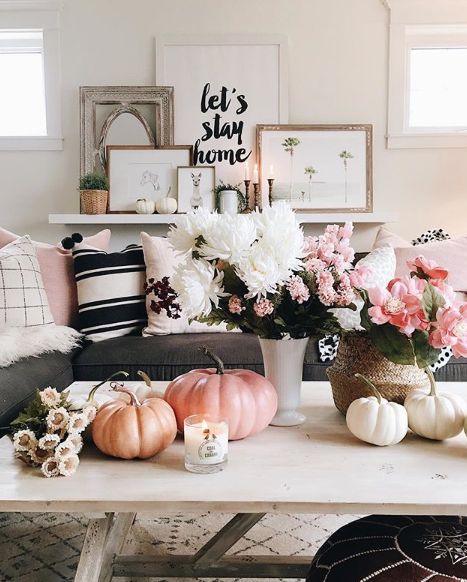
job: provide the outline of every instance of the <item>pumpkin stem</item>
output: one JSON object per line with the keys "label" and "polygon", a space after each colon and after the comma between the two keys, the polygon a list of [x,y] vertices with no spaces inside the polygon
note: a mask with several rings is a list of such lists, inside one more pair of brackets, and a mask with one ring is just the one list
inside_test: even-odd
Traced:
{"label": "pumpkin stem", "polygon": [[367,378],[361,374],[357,373],[356,372],[355,377],[365,383],[371,391],[378,401],[378,404],[381,404],[382,400],[382,398],[381,394],[373,383]]}
{"label": "pumpkin stem", "polygon": [[130,398],[132,407],[133,406],[141,406],[141,403],[134,392],[133,392],[129,389],[116,383],[113,383],[112,388],[114,391],[121,392],[127,394]]}
{"label": "pumpkin stem", "polygon": [[126,379],[129,375],[130,374],[124,371],[118,371],[113,374],[109,377],[92,388],[87,398],[87,401],[90,402],[93,400],[95,394],[99,387],[100,387],[114,378],[120,375],[123,375]]}
{"label": "pumpkin stem", "polygon": [[137,375],[141,377],[145,383],[149,388],[152,388],[151,381],[150,377],[143,371],[139,370],[138,372],[137,370]]}
{"label": "pumpkin stem", "polygon": [[219,375],[223,375],[225,370],[224,364],[220,357],[213,353],[208,347],[204,346],[203,346],[200,348],[204,355],[205,355],[211,359],[215,364],[217,369],[217,374]]}
{"label": "pumpkin stem", "polygon": [[425,367],[425,372],[427,375],[429,379],[430,383],[430,391],[429,395],[432,396],[436,396],[437,394],[437,390],[436,381],[434,377],[434,375],[432,371],[428,366],[426,369]]}

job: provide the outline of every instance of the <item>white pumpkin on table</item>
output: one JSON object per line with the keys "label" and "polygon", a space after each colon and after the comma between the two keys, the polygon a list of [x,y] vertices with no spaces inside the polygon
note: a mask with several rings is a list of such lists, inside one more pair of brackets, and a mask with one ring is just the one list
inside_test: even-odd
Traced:
{"label": "white pumpkin on table", "polygon": [[464,399],[452,393],[438,393],[435,380],[431,369],[426,369],[427,374],[430,380],[430,388],[429,392],[423,389],[413,389],[405,399],[404,405],[407,411],[410,429],[419,436],[434,440],[443,440],[454,437],[461,433],[464,427],[467,409]]}
{"label": "white pumpkin on table", "polygon": [[408,429],[408,423],[407,412],[403,406],[393,402],[389,402],[383,398],[373,383],[361,374],[354,375],[367,385],[373,395],[354,400],[349,407],[346,414],[346,422],[351,433],[361,440],[379,446],[386,446],[399,443],[406,436]]}

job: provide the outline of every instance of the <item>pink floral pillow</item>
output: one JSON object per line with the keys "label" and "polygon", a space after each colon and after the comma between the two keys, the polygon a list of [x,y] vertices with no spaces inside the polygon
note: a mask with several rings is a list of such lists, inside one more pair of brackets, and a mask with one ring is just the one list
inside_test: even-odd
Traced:
{"label": "pink floral pillow", "polygon": [[[59,245],[55,246],[47,243],[33,242],[37,255],[50,308],[55,324],[64,326],[75,327],[78,309],[78,305],[72,257],[71,252],[65,250]],[[108,248],[110,241],[111,233],[109,229],[105,229],[92,236],[83,239],[87,245],[103,250]],[[0,249],[20,237],[4,229],[0,228]]]}

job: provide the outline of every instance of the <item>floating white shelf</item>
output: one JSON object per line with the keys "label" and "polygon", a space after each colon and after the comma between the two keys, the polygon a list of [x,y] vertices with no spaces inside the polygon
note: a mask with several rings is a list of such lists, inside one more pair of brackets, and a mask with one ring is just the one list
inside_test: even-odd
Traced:
{"label": "floating white shelf", "polygon": [[[96,215],[74,214],[49,214],[49,224],[57,224],[84,225],[88,224],[111,225],[164,224],[174,224],[181,215],[174,214],[170,215],[150,214],[152,215],[138,214],[108,214]],[[301,224],[316,224],[339,223],[351,220],[355,223],[380,224],[398,221],[397,213],[385,212],[374,212],[372,213],[355,213],[351,214],[343,213],[336,214],[328,213],[296,213]]]}

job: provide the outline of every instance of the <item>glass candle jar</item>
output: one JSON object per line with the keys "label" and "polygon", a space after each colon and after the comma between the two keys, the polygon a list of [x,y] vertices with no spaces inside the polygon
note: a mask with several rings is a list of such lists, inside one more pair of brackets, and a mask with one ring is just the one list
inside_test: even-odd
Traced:
{"label": "glass candle jar", "polygon": [[184,422],[185,462],[185,468],[189,471],[197,473],[214,473],[223,470],[227,464],[228,454],[228,424],[226,420],[213,418],[208,415],[202,415],[200,414],[187,417]]}

